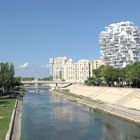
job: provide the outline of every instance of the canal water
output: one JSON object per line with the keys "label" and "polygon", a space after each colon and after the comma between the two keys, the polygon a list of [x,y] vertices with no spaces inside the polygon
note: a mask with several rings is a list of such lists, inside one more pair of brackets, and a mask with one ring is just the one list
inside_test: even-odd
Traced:
{"label": "canal water", "polygon": [[26,94],[24,98],[23,106],[22,127],[22,140],[140,140],[140,126],[138,126],[134,124],[117,118],[112,116],[105,113],[98,112],[91,109],[83,106],[74,102],[68,101],[56,96],[52,96],[51,94],[46,91],[46,94],[45,92],[40,94],[30,93]]}

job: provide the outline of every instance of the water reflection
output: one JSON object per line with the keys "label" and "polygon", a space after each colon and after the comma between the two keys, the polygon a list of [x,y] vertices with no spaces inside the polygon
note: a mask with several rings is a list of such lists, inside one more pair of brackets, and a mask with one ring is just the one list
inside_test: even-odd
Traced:
{"label": "water reflection", "polygon": [[107,140],[105,139],[110,140],[140,140],[140,126],[136,125],[135,124],[126,122],[122,120],[109,115],[102,112],[100,112],[96,114],[94,110],[91,107],[85,106],[83,109],[89,112],[93,112],[96,116],[97,115],[95,119],[98,121],[100,121],[102,124],[102,136],[101,140]]}
{"label": "water reflection", "polygon": [[55,96],[51,96],[48,94],[27,94],[24,98],[23,118],[22,123],[22,134],[23,140],[140,140],[140,129],[137,125],[130,123],[124,121],[113,117],[103,113],[93,111],[93,109],[86,107],[84,107],[73,102],[67,101]]}

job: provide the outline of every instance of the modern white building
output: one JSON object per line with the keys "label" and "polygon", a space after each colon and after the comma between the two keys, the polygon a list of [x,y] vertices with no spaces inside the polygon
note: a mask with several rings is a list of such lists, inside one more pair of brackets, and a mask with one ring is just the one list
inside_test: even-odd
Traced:
{"label": "modern white building", "polygon": [[50,58],[49,61],[51,69],[51,74],[53,77],[53,81],[63,81],[64,79],[64,67],[67,61],[67,57],[58,57],[54,58]]}
{"label": "modern white building", "polygon": [[129,64],[133,63],[139,60],[140,48],[139,49],[140,39],[140,33],[138,28],[131,22],[129,21],[125,21],[127,22],[123,22],[111,24],[107,27],[105,27],[105,31],[102,31],[100,34],[99,39],[99,43],[101,47],[101,53],[102,57],[106,64],[110,65],[116,68],[120,68],[124,67]]}

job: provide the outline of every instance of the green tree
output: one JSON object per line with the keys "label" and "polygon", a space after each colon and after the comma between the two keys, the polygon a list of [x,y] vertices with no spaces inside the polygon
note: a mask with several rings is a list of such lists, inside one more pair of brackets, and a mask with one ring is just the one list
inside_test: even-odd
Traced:
{"label": "green tree", "polygon": [[12,91],[13,90],[16,82],[15,81],[15,76],[14,78],[15,72],[14,66],[11,62],[11,64],[7,63],[0,63],[0,85],[1,91],[2,89],[1,95],[9,94],[11,90]]}
{"label": "green tree", "polygon": [[2,94],[6,94],[4,93],[7,92],[8,87],[10,84],[9,71],[9,64],[7,63],[1,63],[0,66],[0,83],[2,90]]}
{"label": "green tree", "polygon": [[36,79],[33,77],[25,77],[24,76],[23,81],[32,81]]}
{"label": "green tree", "polygon": [[85,84],[89,86],[96,85],[96,79],[93,77],[89,77],[85,82]]}
{"label": "green tree", "polygon": [[125,80],[128,86],[131,87],[133,79],[132,71],[133,69],[133,65],[131,64],[129,65],[128,65],[124,68],[125,72]]}
{"label": "green tree", "polygon": [[116,86],[126,86],[124,85],[131,87],[135,87],[140,88],[140,61],[138,61],[134,63],[126,66],[125,68],[114,68],[110,66],[101,66],[100,68],[96,69],[93,70],[93,77],[87,78],[89,79],[85,81],[85,84],[90,85],[99,85]]}
{"label": "green tree", "polygon": [[132,65],[133,67],[131,71],[132,75],[133,75],[132,78],[132,86],[135,87],[140,87],[140,62],[137,62]]}

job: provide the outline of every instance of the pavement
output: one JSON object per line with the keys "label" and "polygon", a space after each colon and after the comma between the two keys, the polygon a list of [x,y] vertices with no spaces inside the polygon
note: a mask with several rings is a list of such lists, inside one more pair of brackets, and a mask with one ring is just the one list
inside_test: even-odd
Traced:
{"label": "pavement", "polygon": [[16,112],[14,125],[13,130],[12,139],[10,140],[20,140],[21,138],[21,125],[22,111],[22,100],[18,100],[18,103],[16,109],[15,107]]}

